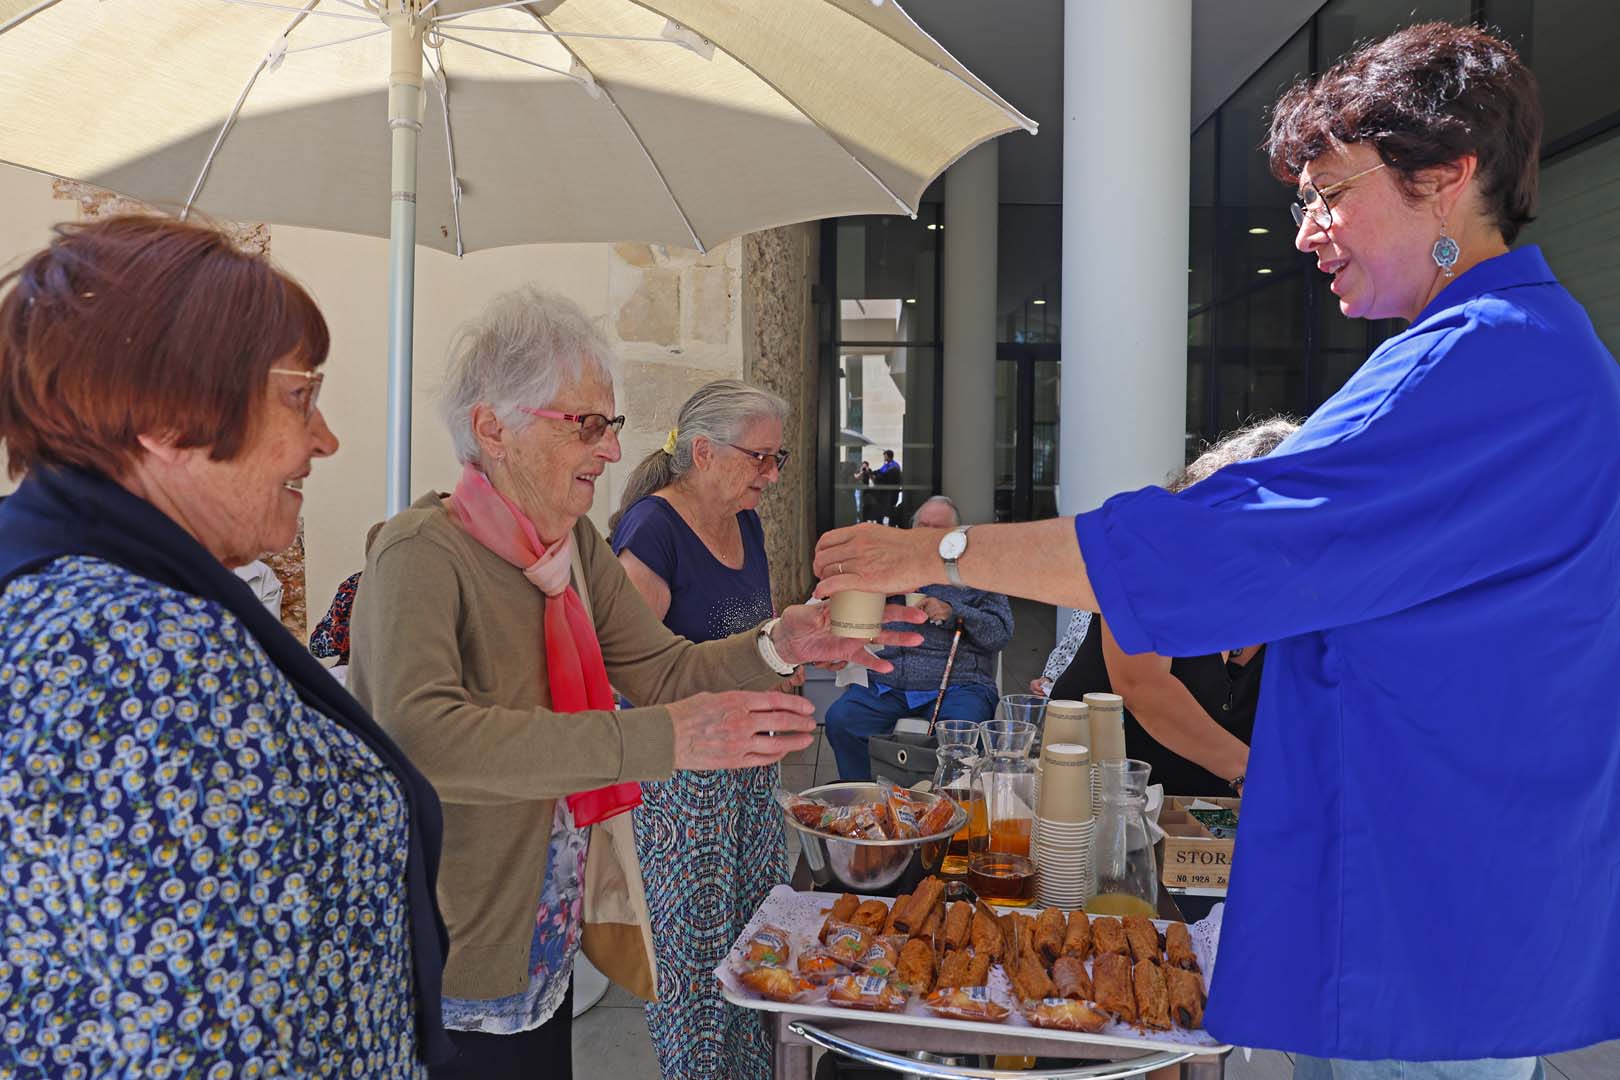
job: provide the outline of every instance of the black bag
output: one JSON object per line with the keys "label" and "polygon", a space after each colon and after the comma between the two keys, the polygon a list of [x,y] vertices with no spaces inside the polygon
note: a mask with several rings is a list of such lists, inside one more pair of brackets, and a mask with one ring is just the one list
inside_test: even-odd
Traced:
{"label": "black bag", "polygon": [[874,780],[887,778],[907,789],[922,780],[932,781],[937,767],[937,741],[932,735],[892,733],[885,736],[871,736],[868,741],[870,768]]}

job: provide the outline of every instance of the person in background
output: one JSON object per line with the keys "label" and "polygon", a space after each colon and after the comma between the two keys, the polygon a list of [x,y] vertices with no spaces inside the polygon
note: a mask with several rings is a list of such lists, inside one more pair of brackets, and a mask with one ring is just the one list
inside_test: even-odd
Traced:
{"label": "person in background", "polygon": [[[1126,756],[1152,764],[1151,782],[1163,784],[1167,795],[1219,795],[1231,790],[1242,794],[1259,695],[1265,645],[1232,648],[1202,656],[1171,659],[1151,652],[1129,655],[1122,652],[1103,618],[1095,618],[1053,691],[1054,698],[1078,700],[1090,692],[1114,692],[1124,697]],[[1167,490],[1178,493],[1214,475],[1221,468],[1268,454],[1298,429],[1298,423],[1285,417],[1253,423],[1217,442],[1166,484]]]}
{"label": "person in background", "polygon": [[[339,583],[330,606],[310,634],[309,645],[311,653],[319,659],[330,659],[336,662],[327,670],[338,682],[346,684],[348,667],[350,660],[350,627],[353,603],[363,572],[357,571]],[[372,525],[366,535],[365,550],[369,551],[371,545],[385,523],[379,522]]]}
{"label": "person in background", "polygon": [[[629,810],[640,799],[639,782],[666,779],[676,770],[720,770],[770,765],[814,738],[813,708],[802,698],[769,691],[806,661],[855,662],[889,668],[856,642],[831,635],[826,606],[797,605],[727,638],[696,644],[672,634],[649,608],[587,516],[605,467],[620,457],[612,347],[574,302],[529,287],[498,297],[457,333],[439,407],[462,471],[453,495],[426,494],[388,522],[372,544],[353,611],[350,684],[436,785],[445,806],[447,867],[440,886],[451,945],[444,978],[444,1020],[458,1051],[433,1077],[479,1080],[572,1074],[571,969],[581,947],[602,973],[647,1000],[655,994],[653,946]],[[887,643],[914,644],[919,636],[895,630]],[[908,622],[922,616],[896,606],[889,617]],[[616,709],[615,688],[637,707]]]}
{"label": "person in background", "polygon": [[873,473],[873,483],[876,488],[888,489],[873,492],[873,497],[876,504],[876,516],[883,524],[892,525],[898,524],[900,508],[903,498],[903,472],[892,450],[886,449],[882,451],[883,462]]}
{"label": "person in background", "polygon": [[1068,667],[1081,643],[1085,638],[1093,618],[1093,612],[1076,610],[1071,612],[1063,633],[1049,654],[1043,666],[1042,673],[1029,683],[1030,693],[1040,696],[1052,697],[1055,682]]}
{"label": "person in background", "polygon": [[255,596],[276,619],[280,620],[283,588],[279,578],[268,564],[258,558],[244,565],[234,569],[233,573],[253,591]]}
{"label": "person in background", "polygon": [[967,536],[855,526],[822,536],[815,558],[821,596],[850,588],[896,593],[957,574],[971,585],[1102,613],[1122,652],[1185,656],[1266,641],[1266,670],[1206,1027],[1223,1042],[1293,1051],[1297,1080],[1527,1080],[1545,1075],[1538,1056],[1620,1037],[1620,920],[1576,917],[1577,933],[1525,933],[1521,920],[1620,910],[1620,703],[1613,690],[1620,657],[1620,366],[1535,245],[1510,248],[1535,211],[1543,120],[1536,79],[1509,44],[1478,27],[1425,22],[1369,43],[1284,94],[1272,111],[1268,148],[1273,173],[1294,189],[1295,247],[1317,260],[1345,317],[1407,320],[1281,447],[1174,494],[1155,487],[1116,496],[1078,518],[975,527]]}
{"label": "person in background", "polygon": [[[667,780],[642,783],[643,804],[634,813],[636,845],[645,878],[660,977],[658,1000],[646,1006],[649,1030],[663,1076],[672,1080],[770,1080],[774,1054],[759,1012],[727,1004],[712,974],[772,888],[789,880],[782,813],[773,798],[781,770],[774,764],[730,771],[677,771]],[[703,385],[682,405],[666,443],[643,459],[626,483],[619,510],[610,524],[611,544],[632,583],[668,629],[694,642],[717,640],[761,623],[773,615],[770,570],[757,503],[789,459],[783,443],[787,404],[776,395],[731,379]],[[701,920],[691,917],[700,905],[710,914]]]}
{"label": "person in background", "polygon": [[856,485],[853,490],[856,521],[863,522],[875,520],[874,514],[877,508],[875,495],[871,490],[874,480],[874,473],[869,462],[863,460],[852,478]]}
{"label": "person in background", "polygon": [[[925,587],[922,608],[929,616],[920,647],[904,650],[883,650],[878,654],[894,662],[894,672],[881,677],[869,676],[867,685],[852,685],[825,711],[826,736],[836,758],[840,780],[871,780],[868,740],[872,735],[888,735],[902,717],[930,717],[937,699],[959,620],[963,629],[938,717],[984,721],[994,717],[999,695],[996,679],[998,655],[1012,639],[1015,624],[1007,596],[965,587],[938,584]],[[945,496],[933,496],[918,509],[913,526],[925,528],[955,528],[961,523],[953,502]]]}
{"label": "person in background", "polygon": [[297,536],[303,479],[339,446],[317,403],[330,336],[310,295],[271,265],[210,228],[142,215],[58,227],[50,245],[0,282],[0,441],[19,490],[0,505],[0,693],[9,718],[0,731],[0,1028],[0,1076],[265,1076],[412,1080],[451,1050],[440,1021],[439,980],[446,946],[433,895],[441,843],[435,792],[367,715],[233,573],[261,552],[285,549]]}

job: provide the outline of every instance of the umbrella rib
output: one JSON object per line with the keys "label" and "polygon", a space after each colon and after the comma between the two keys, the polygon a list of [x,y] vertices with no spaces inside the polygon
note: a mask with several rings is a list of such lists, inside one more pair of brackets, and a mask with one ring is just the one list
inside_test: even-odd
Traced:
{"label": "umbrella rib", "polygon": [[553,37],[558,39],[571,38],[639,42],[677,46],[683,48],[688,47],[681,42],[665,38],[642,35],[620,35],[610,34],[507,27],[481,26],[468,26],[456,24],[453,28],[458,32],[483,32]]}
{"label": "umbrella rib", "polygon": [[314,15],[322,17],[352,21],[363,21],[374,24],[378,22],[377,16],[368,15],[351,15],[345,13],[313,10],[313,3],[302,9],[286,5],[269,2],[265,0],[219,0],[217,2],[283,11],[297,14],[301,22],[303,15]]}
{"label": "umbrella rib", "polygon": [[[597,79],[589,67],[573,48],[560,35],[556,41],[589,76],[598,87],[612,109],[636,141],[653,173],[657,177],[671,204],[680,216],[684,226],[693,243],[694,249],[703,254],[708,250],[699,238],[688,215],[637,129],[620,107],[610,90]],[[543,18],[531,10],[530,14],[546,31],[551,29]]]}
{"label": "umbrella rib", "polygon": [[380,29],[345,37],[294,48],[289,48],[286,53],[289,55],[311,51],[352,42],[389,33],[389,29],[385,27]]}
{"label": "umbrella rib", "polygon": [[448,156],[452,202],[453,220],[456,236],[456,254],[459,259],[465,254],[460,214],[462,194],[457,169],[449,102],[448,78],[446,74],[440,49],[436,45],[435,50],[436,64],[433,59],[428,59],[428,67],[433,71],[435,86],[440,94]]}
{"label": "umbrella rib", "polygon": [[[233,127],[247,98],[271,58],[268,52],[259,61],[243,88],[217,135],[203,163],[196,181],[179,216],[182,221],[187,219],[211,172],[212,166],[224,141]],[[290,9],[297,13],[282,33],[279,40],[285,40],[303,21],[307,14],[331,14],[316,12],[312,10],[323,0],[310,0],[304,9]],[[242,2],[242,0],[226,0],[226,2]]]}
{"label": "umbrella rib", "polygon": [[41,0],[41,2],[0,25],[0,35],[8,32],[40,13],[61,2],[61,0]]}

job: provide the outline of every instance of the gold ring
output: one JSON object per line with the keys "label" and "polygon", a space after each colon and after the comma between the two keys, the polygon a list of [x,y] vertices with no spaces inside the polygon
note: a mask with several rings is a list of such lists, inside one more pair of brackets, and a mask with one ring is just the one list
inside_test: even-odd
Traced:
{"label": "gold ring", "polygon": [[841,577],[843,573],[842,564],[840,561],[837,565],[838,573]]}

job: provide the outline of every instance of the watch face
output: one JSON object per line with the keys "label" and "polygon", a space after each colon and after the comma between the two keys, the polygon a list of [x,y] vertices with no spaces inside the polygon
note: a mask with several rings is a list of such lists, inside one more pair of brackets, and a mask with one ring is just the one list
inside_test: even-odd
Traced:
{"label": "watch face", "polygon": [[965,551],[967,544],[967,539],[965,531],[954,531],[947,534],[940,542],[938,550],[941,557],[946,560],[953,560],[959,558]]}

